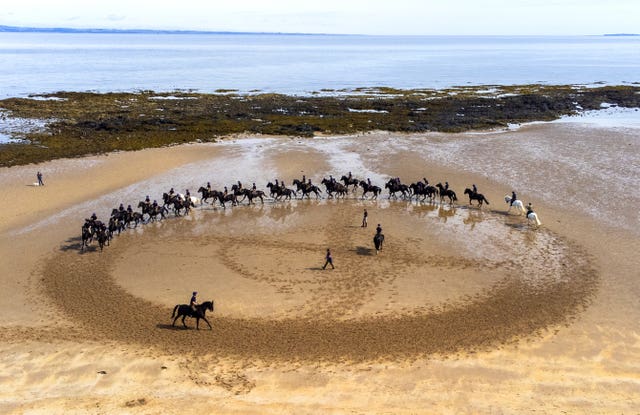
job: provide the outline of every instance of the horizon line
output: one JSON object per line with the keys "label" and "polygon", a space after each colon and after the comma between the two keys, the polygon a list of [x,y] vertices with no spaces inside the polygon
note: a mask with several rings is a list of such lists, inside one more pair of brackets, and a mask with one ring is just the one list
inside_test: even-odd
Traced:
{"label": "horizon line", "polygon": [[411,37],[428,36],[451,36],[470,37],[477,36],[496,37],[505,36],[516,37],[566,36],[569,37],[592,36],[603,36],[622,37],[627,36],[634,37],[640,35],[636,33],[615,33],[593,34],[522,34],[518,35],[510,34],[474,34],[455,35],[449,34],[400,34],[396,35],[390,34],[370,34],[348,33],[281,32],[259,31],[244,31],[183,29],[147,29],[137,28],[129,29],[107,28],[98,28],[46,27],[24,26],[0,25],[0,33],[83,33],[106,34],[214,34],[237,35],[257,34],[260,35],[270,35],[341,36],[368,36],[372,37],[395,36]]}

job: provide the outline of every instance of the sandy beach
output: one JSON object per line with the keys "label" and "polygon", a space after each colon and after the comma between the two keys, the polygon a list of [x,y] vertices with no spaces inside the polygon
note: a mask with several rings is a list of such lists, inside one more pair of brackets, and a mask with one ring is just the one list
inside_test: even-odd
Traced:
{"label": "sandy beach", "polygon": [[[3,289],[0,298],[0,414],[177,413],[206,410],[211,413],[273,414],[288,413],[637,413],[640,409],[640,222],[639,207],[640,167],[639,130],[572,122],[530,124],[516,129],[481,133],[404,135],[384,132],[309,139],[255,136],[229,138],[219,143],[187,145],[65,160],[0,169],[0,183],[9,196],[0,212],[0,276]],[[170,188],[195,191],[209,181],[216,190],[239,181],[262,189],[276,178],[289,184],[304,174],[316,184],[331,174],[338,178],[349,171],[382,187],[391,176],[410,184],[425,177],[433,184],[448,181],[459,197],[456,205],[390,199],[386,190],[377,200],[361,199],[362,190],[343,199],[275,201],[233,207],[203,204],[186,217],[173,217],[126,231],[101,252],[95,243],[84,253],[79,252],[82,220],[94,212],[103,220],[121,203],[135,205],[148,195],[157,200]],[[195,289],[201,301],[213,299],[212,330],[187,319],[190,329],[172,328],[171,312],[175,304],[186,303]],[[535,207],[543,226],[532,229],[523,217],[510,212],[503,198],[513,190]],[[491,203],[481,208],[470,206],[463,190],[474,183]],[[384,249],[377,256],[371,239],[379,222],[386,237]],[[325,249],[332,249],[336,270],[322,270]],[[44,174],[45,187],[32,186],[38,170]],[[369,212],[369,227],[360,227],[363,209]]]}

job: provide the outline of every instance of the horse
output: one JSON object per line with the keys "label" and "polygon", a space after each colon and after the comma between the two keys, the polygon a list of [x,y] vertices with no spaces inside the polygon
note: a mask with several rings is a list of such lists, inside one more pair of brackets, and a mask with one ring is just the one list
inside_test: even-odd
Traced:
{"label": "horse", "polygon": [[535,212],[532,211],[526,215],[527,219],[530,226],[534,226],[537,227],[541,226],[541,222]]}
{"label": "horse", "polygon": [[347,195],[348,191],[347,187],[341,183],[329,180],[329,179],[324,178],[321,182],[326,187],[326,191],[330,198],[334,198],[333,193],[336,192],[338,196],[342,195],[343,199]]}
{"label": "horse", "polygon": [[232,206],[236,206],[238,203],[236,197],[236,195],[232,193],[226,195],[222,192],[218,192],[218,199],[225,210],[226,208],[226,202],[227,202],[231,201],[232,205]]}
{"label": "horse", "polygon": [[82,239],[81,252],[83,252],[85,247],[89,245],[91,242],[93,238],[93,233],[91,229],[91,225],[90,225],[86,223],[82,226],[82,230],[81,239]]}
{"label": "horse", "polygon": [[353,188],[353,192],[355,192],[358,186],[358,180],[355,178],[351,177],[351,178],[345,175],[343,175],[340,180],[343,181],[346,188],[349,189],[349,186],[354,186]]}
{"label": "horse", "polygon": [[143,214],[139,212],[133,212],[127,216],[125,220],[125,225],[130,228],[132,223],[133,221],[135,225],[134,228],[138,228],[137,227],[140,222],[144,223]]}
{"label": "horse", "polygon": [[291,200],[293,196],[297,196],[297,192],[295,190],[287,188],[283,186],[277,186],[270,182],[267,185],[268,188],[270,188],[271,196],[275,195],[274,199],[279,201],[282,196],[285,196],[285,199]]}
{"label": "horse", "polygon": [[162,196],[164,204],[164,206],[172,204],[177,200],[179,200],[179,199],[178,195],[169,195],[169,194],[165,192]]}
{"label": "horse", "polygon": [[149,221],[155,221],[158,215],[161,216],[160,220],[165,219],[165,213],[168,213],[168,209],[164,206],[157,205],[154,207],[153,205],[149,205],[143,201],[140,201],[137,207],[142,209],[143,216],[145,213],[149,215]]}
{"label": "horse", "polygon": [[212,327],[205,315],[207,310],[214,312],[214,305],[213,301],[206,301],[201,304],[195,306],[196,310],[195,311],[187,304],[179,304],[174,307],[171,318],[173,318],[172,326],[174,326],[178,318],[182,316],[182,322],[184,327],[187,328],[185,321],[186,317],[196,318],[196,329],[199,330],[199,320],[202,319],[208,324],[210,331]]}
{"label": "horse", "polygon": [[457,197],[455,192],[453,190],[449,189],[445,189],[443,185],[439,183],[435,186],[439,189],[440,199],[440,203],[442,203],[444,198],[444,197],[448,197],[451,205],[455,201],[457,201]]}
{"label": "horse", "polygon": [[506,203],[510,205],[510,206],[507,212],[509,212],[513,206],[514,207],[515,207],[517,212],[520,214],[526,213],[526,209],[525,209],[523,204],[522,201],[517,199],[512,202],[514,203],[511,203],[511,197],[506,195],[504,199]]}
{"label": "horse", "polygon": [[432,202],[437,193],[437,189],[433,186],[427,185],[421,182],[413,183],[409,186],[415,196],[418,202],[419,196],[423,196],[420,201],[424,201],[428,196]]}
{"label": "horse", "polygon": [[294,179],[292,184],[296,186],[297,191],[301,191],[302,193],[301,199],[305,197],[310,198],[310,194],[313,193],[316,195],[316,199],[321,198],[321,193],[320,189],[316,186],[309,183],[304,183],[298,179]]}
{"label": "horse", "polygon": [[97,239],[99,244],[100,250],[101,251],[102,251],[104,246],[109,244],[109,232],[108,230],[100,229],[97,233]]}
{"label": "horse", "polygon": [[378,233],[374,236],[373,240],[376,251],[376,255],[380,250],[382,250],[384,239],[384,234],[380,233]]}
{"label": "horse", "polygon": [[407,194],[411,195],[410,194],[410,191],[408,186],[404,184],[399,184],[394,181],[390,181],[385,184],[385,188],[389,189],[389,198],[394,197],[394,199],[397,199],[396,192],[401,192],[402,194],[403,199],[406,199]]}
{"label": "horse", "polygon": [[210,190],[206,188],[201,186],[198,190],[202,195],[201,200],[201,204],[206,203],[206,199],[212,198],[214,200],[218,198],[217,192],[213,190]]}
{"label": "horse", "polygon": [[363,189],[362,199],[364,199],[366,194],[370,192],[374,193],[371,199],[377,199],[378,195],[380,194],[382,190],[379,186],[371,185],[367,182],[363,180],[359,182],[359,184]]}
{"label": "horse", "polygon": [[472,200],[477,200],[479,205],[477,206],[482,207],[483,202],[489,205],[489,201],[485,198],[483,194],[478,193],[468,188],[465,188],[464,194],[468,194],[469,196],[469,205],[471,205]]}

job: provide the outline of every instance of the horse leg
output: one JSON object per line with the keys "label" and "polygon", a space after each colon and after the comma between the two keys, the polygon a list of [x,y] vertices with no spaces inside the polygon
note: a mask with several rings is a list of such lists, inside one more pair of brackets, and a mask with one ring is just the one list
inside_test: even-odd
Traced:
{"label": "horse leg", "polygon": [[200,318],[198,317],[196,317],[196,329],[199,330],[199,322]]}
{"label": "horse leg", "polygon": [[182,318],[182,323],[184,327],[184,328],[188,328],[185,322],[185,319],[187,316],[185,313]]}
{"label": "horse leg", "polygon": [[208,325],[210,330],[212,330],[212,327],[208,320],[204,315],[202,318]]}
{"label": "horse leg", "polygon": [[172,326],[174,327],[175,325],[175,323],[180,316],[180,314],[178,314],[173,320]]}

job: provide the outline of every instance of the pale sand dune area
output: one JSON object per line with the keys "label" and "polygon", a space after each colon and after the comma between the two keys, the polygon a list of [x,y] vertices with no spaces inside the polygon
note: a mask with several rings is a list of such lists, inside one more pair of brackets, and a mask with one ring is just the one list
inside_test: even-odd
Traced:
{"label": "pale sand dune area", "polygon": [[[201,412],[235,414],[330,413],[576,413],[637,413],[640,409],[640,192],[640,142],[637,129],[583,124],[571,120],[482,133],[406,135],[382,132],[350,136],[304,138],[230,137],[218,143],[188,145],[49,162],[0,170],[0,184],[9,196],[0,212],[0,316],[0,414],[178,413]],[[217,190],[238,182],[264,190],[268,181],[300,179],[304,175],[322,188],[322,199],[273,200],[223,208],[218,202],[199,205],[188,215],[140,225],[115,237],[102,252],[94,241],[84,253],[80,249],[80,225],[94,212],[103,220],[121,203],[135,207],[147,195],[158,200],[171,188],[194,195],[208,182]],[[426,178],[433,184],[447,181],[459,197],[456,203],[390,197],[383,184],[393,176],[408,184]],[[362,198],[362,189],[343,198],[328,198],[320,181],[331,174],[337,179],[349,172],[384,188],[378,199]],[[214,309],[196,331],[193,318],[172,326],[172,307],[187,302],[193,290],[201,301],[214,300]],[[531,202],[543,225],[534,228],[503,201],[514,189],[525,203]],[[475,183],[491,204],[470,207],[464,189]],[[386,242],[377,254],[372,241],[376,225],[381,224]],[[332,251],[335,269],[322,270],[326,248]],[[44,173],[45,187],[33,187],[36,170]],[[368,227],[360,226],[364,209],[368,210]]]}

